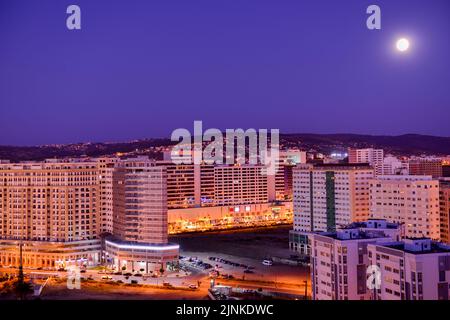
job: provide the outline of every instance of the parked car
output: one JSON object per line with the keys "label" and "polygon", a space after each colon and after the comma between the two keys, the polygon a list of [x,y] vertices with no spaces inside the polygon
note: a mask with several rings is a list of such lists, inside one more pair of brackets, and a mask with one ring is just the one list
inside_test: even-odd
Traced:
{"label": "parked car", "polygon": [[102,280],[112,280],[112,277],[110,276],[104,275],[106,276],[102,276],[101,279]]}
{"label": "parked car", "polygon": [[190,284],[189,287],[191,289],[198,289],[198,286],[195,284]]}
{"label": "parked car", "polygon": [[262,264],[266,266],[272,266],[273,264],[274,263],[270,260],[266,259],[262,261]]}

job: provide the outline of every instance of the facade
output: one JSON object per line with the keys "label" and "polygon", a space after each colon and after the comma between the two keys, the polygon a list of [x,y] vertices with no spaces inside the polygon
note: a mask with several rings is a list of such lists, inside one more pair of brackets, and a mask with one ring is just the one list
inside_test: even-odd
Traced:
{"label": "facade", "polygon": [[101,222],[100,231],[101,234],[107,234],[105,233],[113,234],[113,174],[115,170],[115,167],[119,160],[118,158],[97,158],[97,164],[99,171],[100,195],[100,201],[101,199],[100,208],[100,218]]}
{"label": "facade", "polygon": [[175,164],[170,161],[157,161],[156,166],[165,166],[167,174],[167,195],[168,209],[185,208],[208,206],[214,205],[214,165],[198,164]]}
{"label": "facade", "polygon": [[372,218],[377,218],[399,223],[405,224],[405,233],[407,237],[427,237],[436,240],[440,239],[439,187],[439,180],[434,180],[429,176],[397,176],[382,176],[375,179],[370,182],[370,214]]}
{"label": "facade", "polygon": [[372,148],[358,149],[348,148],[348,163],[368,163],[374,168],[374,172],[375,176],[382,175],[383,173],[384,152],[383,149],[374,149]]}
{"label": "facade", "polygon": [[408,162],[404,161],[401,160],[396,157],[389,155],[384,158],[383,163],[382,175],[408,175],[409,173],[409,166]]}
{"label": "facade", "polygon": [[385,243],[376,243],[368,245],[368,253],[369,263],[377,267],[380,273],[380,280],[378,288],[376,286],[370,291],[371,299],[376,300],[449,300],[450,260],[450,247],[441,243],[437,243],[425,238],[420,239],[407,239],[401,242]]}
{"label": "facade", "polygon": [[283,198],[288,201],[292,201],[293,197],[293,170],[295,167],[295,165],[285,165],[284,168],[283,172],[284,178],[283,177],[284,186],[284,190],[283,194],[284,194]]}
{"label": "facade", "polygon": [[281,202],[277,203],[264,203],[229,206],[220,206],[193,208],[170,209],[168,213],[168,218],[169,234],[198,231],[219,230],[234,228],[253,227],[292,223],[293,212],[292,209],[292,202]]}
{"label": "facade", "polygon": [[443,179],[439,181],[439,194],[440,216],[440,240],[446,243],[450,243],[450,179]]}
{"label": "facade", "polygon": [[[345,164],[341,165],[327,164],[321,165],[298,165],[293,172],[293,185],[294,227],[294,231],[308,232],[321,231],[333,231],[340,226],[344,226],[354,222],[367,220],[369,216],[369,181],[373,178],[374,172],[372,168],[366,164]],[[308,245],[305,238],[297,238],[302,241],[295,246],[299,252],[305,252]]]}
{"label": "facade", "polygon": [[443,165],[442,168],[442,176],[445,177],[450,177],[450,164],[446,163],[448,164]]}
{"label": "facade", "polygon": [[267,175],[261,174],[262,166],[252,165],[222,165],[214,167],[214,202],[216,206],[229,206],[246,204],[267,203],[268,201],[268,188]]}
{"label": "facade", "polygon": [[48,161],[40,163],[0,164],[0,259],[2,265],[8,265],[17,266],[19,257],[19,243],[23,245],[23,256],[24,266],[31,267],[43,266],[56,268],[63,265],[68,261],[82,265],[99,263],[101,248],[100,236],[101,228],[100,206],[101,202],[101,190],[99,169],[96,162],[66,162]]}
{"label": "facade", "polygon": [[143,157],[133,159],[121,160],[117,165],[113,175],[114,204],[113,219],[113,234],[105,238],[105,257],[106,263],[118,269],[134,271],[143,269],[143,272],[157,271],[161,268],[174,267],[178,260],[178,245],[168,244],[167,213],[167,175],[165,167],[156,167],[153,161]]}
{"label": "facade", "polygon": [[292,200],[292,169],[296,163],[306,159],[306,153],[298,150],[280,151],[279,171],[273,176],[264,175],[263,165],[238,165],[176,164],[171,162],[167,153],[164,161],[156,161],[154,165],[165,167],[167,172],[167,195],[169,222],[169,233],[175,233],[200,230],[213,230],[237,227],[275,224],[292,222],[292,204],[286,201]]}
{"label": "facade", "polygon": [[[171,161],[171,156],[169,152],[164,153],[164,161],[156,161],[156,166],[165,166],[167,170],[168,180],[168,209],[194,208],[211,206],[230,205],[238,205],[242,204],[241,199],[233,200],[227,200],[222,197],[223,192],[230,192],[227,179],[231,176],[236,175],[241,175],[243,183],[249,179],[261,184],[267,184],[267,187],[261,186],[267,191],[267,196],[261,196],[260,192],[254,193],[254,197],[250,198],[248,204],[292,200],[292,168],[297,164],[302,163],[306,163],[306,152],[298,150],[281,150],[279,154],[278,165],[278,171],[273,175],[260,174],[264,166],[246,164],[238,165],[188,164],[176,164]],[[217,191],[219,198],[214,197]],[[254,174],[258,172],[259,178]],[[249,185],[243,187],[249,189]]]}
{"label": "facade", "polygon": [[292,171],[295,166],[299,164],[306,164],[306,152],[304,151],[290,149],[288,150],[280,150],[279,155],[279,163],[278,170],[275,176],[275,181],[273,182],[275,185],[274,192],[276,193],[273,195],[270,194],[270,183],[271,176],[268,177],[269,181],[269,201],[277,200],[284,201],[284,200],[291,201],[293,196],[292,189]]}
{"label": "facade", "polygon": [[354,224],[334,232],[312,233],[308,235],[311,251],[311,272],[312,298],[315,300],[370,300],[370,292],[367,287],[367,279],[366,275],[369,264],[367,252],[367,245],[376,243],[387,242],[401,238],[401,232],[398,225],[379,220],[371,220],[361,224]]}
{"label": "facade", "polygon": [[[149,159],[123,160],[112,158],[93,159],[49,160],[44,162],[14,163],[0,163],[0,264],[7,266],[18,266],[20,247],[22,247],[23,266],[28,267],[63,268],[69,264],[84,266],[94,265],[106,262],[119,268],[119,262],[127,261],[147,264],[146,270],[174,265],[179,257],[174,245],[167,244],[166,174],[164,168],[151,167]],[[142,253],[147,254],[149,260],[142,260]]]}
{"label": "facade", "polygon": [[422,175],[431,176],[434,178],[443,177],[443,170],[442,159],[437,158],[420,158],[416,159],[411,159],[409,162],[409,173],[412,175]]}

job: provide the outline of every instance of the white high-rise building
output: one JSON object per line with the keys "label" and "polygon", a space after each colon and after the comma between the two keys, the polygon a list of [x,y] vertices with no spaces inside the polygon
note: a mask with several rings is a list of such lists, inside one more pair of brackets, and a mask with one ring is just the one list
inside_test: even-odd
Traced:
{"label": "white high-rise building", "polygon": [[358,149],[348,148],[348,159],[349,163],[368,163],[374,168],[375,172],[375,176],[382,175],[383,173],[383,169],[384,153],[383,149],[374,149],[372,148]]}
{"label": "white high-rise building", "polygon": [[427,176],[396,175],[394,176],[381,176],[374,180],[370,181],[370,216],[372,217],[405,224],[405,232],[407,237],[425,237],[439,240],[440,236],[440,219],[439,196],[439,180],[433,180],[431,176]]}
{"label": "white high-rise building", "polygon": [[306,151],[304,151],[293,149],[290,149],[286,150],[280,150],[279,153],[279,161],[281,165],[285,165],[289,164],[293,165],[300,164],[305,164],[306,162]]}
{"label": "white high-rise building", "polygon": [[[340,165],[320,164],[322,165],[298,165],[293,172],[294,232],[327,231],[334,231],[337,227],[346,225],[352,222],[368,220],[369,214],[369,182],[374,176],[373,168],[366,164]],[[292,249],[303,253],[307,253],[307,244],[301,236],[299,242]]]}
{"label": "white high-rise building", "polygon": [[405,175],[409,174],[409,169],[408,162],[402,161],[397,158],[397,157],[390,155],[389,155],[384,158],[383,162],[382,173],[384,175]]}
{"label": "white high-rise building", "polygon": [[178,263],[178,257],[179,245],[168,243],[167,186],[167,172],[165,168],[155,166],[154,162],[145,157],[139,157],[122,160],[117,163],[113,176],[113,234],[104,239],[105,246],[104,250],[106,263],[117,270],[141,271],[147,273],[164,268],[171,268]]}

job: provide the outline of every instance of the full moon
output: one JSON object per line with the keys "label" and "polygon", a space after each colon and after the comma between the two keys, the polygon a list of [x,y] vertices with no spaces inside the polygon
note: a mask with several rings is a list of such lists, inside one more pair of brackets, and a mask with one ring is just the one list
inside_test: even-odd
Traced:
{"label": "full moon", "polygon": [[410,45],[409,40],[405,38],[400,38],[402,39],[397,40],[396,45],[398,51],[403,52],[407,51],[408,50]]}

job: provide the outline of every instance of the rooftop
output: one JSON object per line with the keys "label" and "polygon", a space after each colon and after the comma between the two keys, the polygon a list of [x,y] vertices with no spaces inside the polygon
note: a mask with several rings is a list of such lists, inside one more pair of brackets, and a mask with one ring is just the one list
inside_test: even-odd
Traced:
{"label": "rooftop", "polygon": [[433,241],[427,238],[409,238],[400,242],[396,242],[379,244],[376,246],[380,246],[402,251],[406,253],[415,254],[422,254],[445,253],[450,253],[450,246],[443,243]]}
{"label": "rooftop", "polygon": [[343,241],[350,240],[358,240],[373,239],[384,238],[388,237],[381,231],[377,231],[371,230],[369,231],[356,228],[354,229],[342,229],[335,232],[325,232],[315,233],[316,235],[330,238]]}
{"label": "rooftop", "polygon": [[375,219],[373,218],[366,221],[360,222],[354,222],[350,224],[340,228],[341,230],[348,229],[362,228],[381,229],[397,229],[399,228],[399,224],[391,222],[389,222],[384,219]]}

